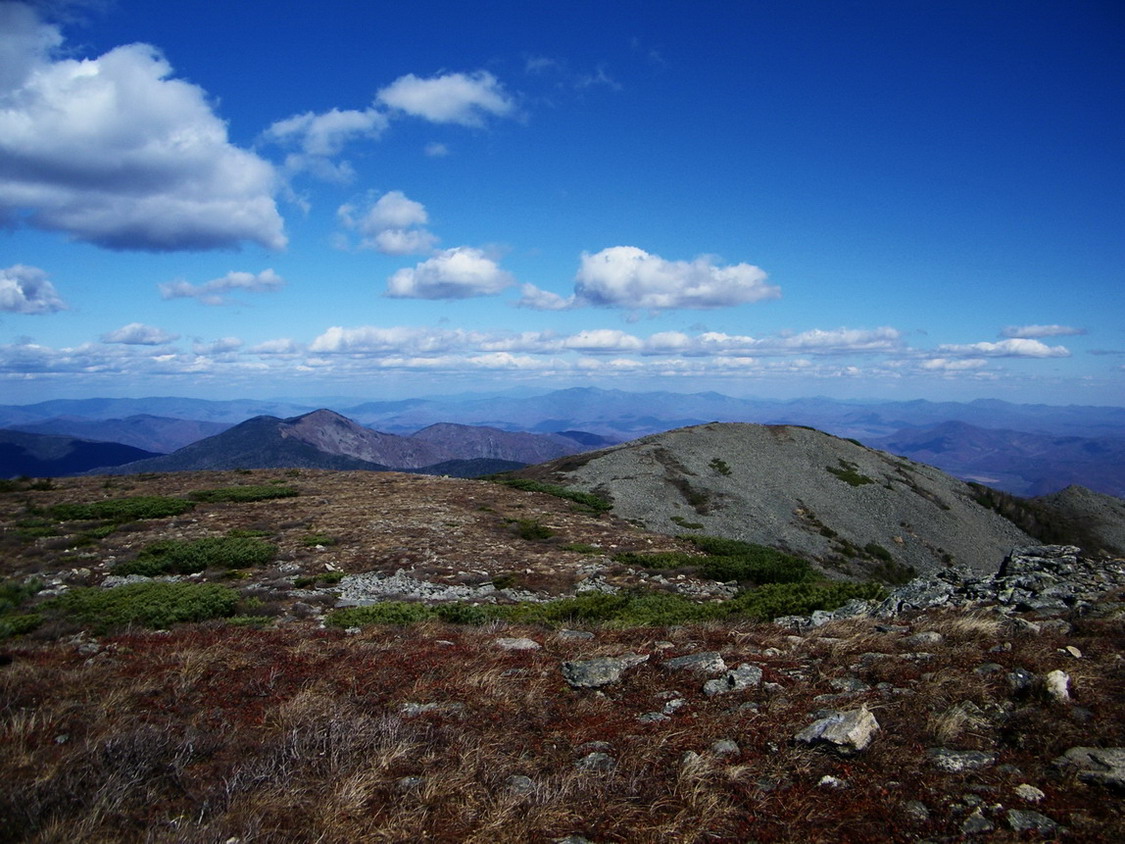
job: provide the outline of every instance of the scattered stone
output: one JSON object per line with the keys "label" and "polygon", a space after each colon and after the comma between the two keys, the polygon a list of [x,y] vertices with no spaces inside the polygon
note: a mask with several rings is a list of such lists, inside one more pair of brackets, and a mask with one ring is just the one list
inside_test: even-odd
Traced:
{"label": "scattered stone", "polygon": [[735,669],[726,673],[723,677],[707,681],[703,687],[703,692],[709,696],[740,691],[759,686],[762,682],[763,672],[759,667],[747,663],[739,666]]}
{"label": "scattered stone", "polygon": [[920,801],[916,800],[911,800],[903,804],[903,812],[907,818],[917,824],[923,824],[930,822],[930,812],[926,805]]}
{"label": "scattered stone", "polygon": [[975,673],[981,676],[986,676],[999,673],[1003,671],[1004,667],[996,663],[985,663],[974,669],[974,673]]}
{"label": "scattered stone", "polygon": [[607,753],[595,751],[588,754],[580,759],[575,763],[575,767],[581,770],[593,772],[603,772],[612,770],[616,763],[616,759]]}
{"label": "scattered stone", "polygon": [[847,786],[846,782],[832,775],[824,775],[818,782],[818,787],[838,789],[846,788]]}
{"label": "scattered stone", "polygon": [[1053,834],[1059,831],[1059,825],[1050,818],[1036,811],[1016,809],[1009,809],[1006,815],[1006,819],[1009,826],[1014,832],[1022,832],[1029,831],[1044,834]]}
{"label": "scattered stone", "polygon": [[994,831],[995,825],[985,817],[981,809],[978,806],[973,812],[961,825],[961,832],[967,835],[982,834]]}
{"label": "scattered stone", "polygon": [[537,642],[527,637],[515,638],[503,637],[495,640],[495,644],[499,647],[506,650],[526,651],[539,650],[542,646]]}
{"label": "scattered stone", "polygon": [[406,776],[398,779],[396,784],[399,791],[406,791],[418,788],[425,783],[425,778],[420,776]]}
{"label": "scattered stone", "polygon": [[556,634],[558,638],[564,639],[585,640],[593,639],[594,635],[592,632],[567,629],[562,629]]}
{"label": "scattered stone", "polygon": [[834,678],[829,681],[829,685],[835,690],[842,693],[857,693],[869,691],[870,687],[858,678],[853,676],[839,678]]}
{"label": "scattered stone", "polygon": [[670,720],[669,716],[662,712],[654,711],[637,716],[637,721],[644,724],[657,723]]}
{"label": "scattered stone", "polygon": [[878,722],[864,705],[857,709],[848,711],[833,711],[799,732],[794,737],[795,741],[811,744],[821,742],[833,745],[843,753],[852,753],[861,751],[869,745],[879,727]]}
{"label": "scattered stone", "polygon": [[943,635],[935,631],[923,631],[910,636],[904,641],[908,646],[916,648],[940,644],[944,639]]}
{"label": "scattered stone", "polygon": [[995,763],[998,757],[996,753],[980,751],[960,751],[943,748],[932,748],[926,752],[934,765],[944,771],[951,773],[958,773],[968,770],[978,770],[989,767]]}
{"label": "scattered stone", "polygon": [[578,835],[572,835],[554,840],[553,844],[593,844],[593,842],[586,838]]}
{"label": "scattered stone", "polygon": [[629,653],[619,657],[601,657],[588,660],[571,661],[563,662],[561,668],[562,673],[568,684],[576,688],[596,688],[619,681],[624,671],[648,660],[649,656]]}
{"label": "scattered stone", "polygon": [[1074,747],[1066,751],[1062,756],[1055,759],[1052,764],[1056,767],[1075,772],[1079,781],[1125,790],[1125,747],[1100,748],[1088,747]]}
{"label": "scattered stone", "polygon": [[1014,693],[1024,693],[1029,691],[1034,685],[1034,675],[1028,670],[1021,668],[1016,668],[1007,675],[1009,685]]}
{"label": "scattered stone", "polygon": [[535,788],[535,782],[528,777],[523,775],[512,775],[507,778],[506,785],[509,792],[513,794],[522,796],[534,792]]}
{"label": "scattered stone", "polygon": [[1060,652],[1064,652],[1077,659],[1082,659],[1082,652],[1076,646],[1068,645]]}
{"label": "scattered stone", "polygon": [[1037,803],[1044,799],[1046,795],[1043,791],[1036,787],[1026,783],[1017,786],[1014,790],[1015,794],[1025,801],[1033,803]]}
{"label": "scattered stone", "polygon": [[721,739],[714,742],[711,746],[711,752],[719,756],[738,755],[741,751],[739,746],[735,741],[728,739]]}
{"label": "scattered stone", "polygon": [[1069,683],[1069,675],[1062,671],[1056,669],[1047,674],[1045,680],[1045,689],[1048,695],[1054,700],[1061,703],[1067,702],[1070,698],[1068,687]]}
{"label": "scattered stone", "polygon": [[704,652],[702,653],[692,654],[665,660],[662,664],[663,668],[675,670],[689,670],[704,673],[715,674],[727,671],[727,666],[720,653],[716,652]]}
{"label": "scattered stone", "polygon": [[[901,615],[935,607],[966,608],[983,604],[998,604],[1004,613],[1035,611],[1041,618],[1090,607],[1101,596],[1125,585],[1125,566],[1081,556],[1081,550],[1073,546],[1030,546],[1013,549],[994,576],[984,577],[963,566],[952,566],[894,589],[882,603],[867,602],[867,609],[849,605],[845,615],[841,615],[842,608],[830,614],[834,618],[864,616],[889,621]],[[1056,617],[1033,623],[1007,614],[1004,620],[1017,632],[1059,632],[1067,635],[1072,629],[1068,622]],[[814,614],[810,616],[785,616],[773,620],[775,624],[802,632],[813,630],[826,614]],[[885,623],[875,627],[879,632],[909,632],[905,626]]]}
{"label": "scattered stone", "polygon": [[681,758],[681,768],[688,770],[697,769],[704,765],[705,761],[701,754],[694,751],[686,751]]}

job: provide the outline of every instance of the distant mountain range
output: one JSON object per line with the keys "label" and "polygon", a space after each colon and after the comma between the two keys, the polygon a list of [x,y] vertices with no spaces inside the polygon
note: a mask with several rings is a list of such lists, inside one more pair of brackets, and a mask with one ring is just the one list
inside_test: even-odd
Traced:
{"label": "distant mountain range", "polygon": [[[379,432],[380,447],[336,456],[416,470],[448,461],[471,460],[534,463],[555,457],[554,447],[588,448],[711,421],[805,425],[938,466],[953,474],[1020,495],[1044,494],[1077,483],[1101,492],[1125,497],[1125,407],[1022,405],[992,399],[969,402],[868,402],[810,398],[783,401],[735,398],[712,392],[690,394],[574,388],[535,395],[479,395],[362,402],[339,399],[332,409],[363,427]],[[293,420],[319,410],[294,401],[220,401],[164,397],[159,398],[55,400],[24,406],[0,406],[0,428],[122,443],[154,452],[172,452],[259,416]],[[523,445],[515,458],[514,441],[505,439],[503,448],[489,446],[497,432],[523,436]],[[455,462],[447,473],[460,471]],[[1,463],[0,474],[11,474]]]}
{"label": "distant mountain range", "polygon": [[[590,444],[556,434],[540,435],[445,423],[428,427],[412,436],[399,436],[370,430],[333,411],[322,409],[284,420],[271,416],[258,416],[169,454],[96,469],[107,474],[131,474],[144,472],[299,467],[305,468],[419,471],[465,476],[476,476],[514,468],[584,451]],[[608,441],[597,438],[602,446]]]}
{"label": "distant mountain range", "polygon": [[1001,429],[987,429],[960,422],[950,421],[924,428],[906,429],[890,436],[868,440],[868,445],[938,467],[956,476],[1024,496],[1036,496],[1054,492],[1074,483],[1118,497],[1125,497],[1125,436],[1111,437],[1056,436]]}
{"label": "distant mountain range", "polygon": [[156,456],[151,452],[114,442],[93,442],[70,437],[33,434],[0,429],[0,477],[54,477],[80,474],[96,467],[126,463]]}

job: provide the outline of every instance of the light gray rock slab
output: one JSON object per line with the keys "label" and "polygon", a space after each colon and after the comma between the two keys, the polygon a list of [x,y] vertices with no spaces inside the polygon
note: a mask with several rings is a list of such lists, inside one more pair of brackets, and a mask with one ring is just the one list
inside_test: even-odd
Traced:
{"label": "light gray rock slab", "polygon": [[857,709],[846,711],[833,711],[794,735],[794,741],[811,744],[820,743],[828,743],[845,752],[856,752],[865,749],[873,739],[875,733],[880,727],[876,719],[864,705]]}
{"label": "light gray rock slab", "polygon": [[761,684],[763,675],[761,668],[745,662],[737,668],[728,672],[721,677],[707,681],[703,687],[704,693],[709,696],[740,691],[757,687]]}
{"label": "light gray rock slab", "polygon": [[596,688],[618,682],[625,671],[648,660],[648,655],[640,655],[633,653],[628,653],[618,657],[600,657],[587,660],[568,661],[562,663],[561,671],[568,684],[576,688]]}
{"label": "light gray rock slab", "polygon": [[667,659],[661,664],[662,668],[673,670],[688,670],[710,674],[717,674],[727,670],[727,666],[719,652],[704,652]]}
{"label": "light gray rock slab", "polygon": [[1100,748],[1088,747],[1074,747],[1066,751],[1062,756],[1055,759],[1052,763],[1055,767],[1074,772],[1080,781],[1109,787],[1120,790],[1125,790],[1125,747]]}
{"label": "light gray rock slab", "polygon": [[959,773],[964,771],[984,769],[994,764],[998,758],[996,753],[980,751],[961,751],[944,748],[932,748],[926,752],[932,763],[939,769],[949,773]]}

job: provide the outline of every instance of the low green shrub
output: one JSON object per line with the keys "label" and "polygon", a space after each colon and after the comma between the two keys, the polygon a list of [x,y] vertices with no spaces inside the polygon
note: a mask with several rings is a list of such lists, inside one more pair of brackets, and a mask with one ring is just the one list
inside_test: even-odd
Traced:
{"label": "low green shrub", "polygon": [[886,590],[877,583],[831,582],[767,584],[744,592],[725,604],[730,617],[735,617],[755,621],[766,621],[785,615],[808,615],[817,610],[832,610],[854,599],[880,599],[886,596]]}
{"label": "low green shrub", "polygon": [[293,585],[297,588],[304,588],[318,584],[336,584],[345,576],[344,572],[336,571],[329,571],[311,575],[305,575],[296,577]]}
{"label": "low green shrub", "polygon": [[864,546],[864,551],[869,555],[877,559],[888,563],[893,562],[893,558],[890,552],[882,546],[871,541]]}
{"label": "low green shrub", "polygon": [[875,482],[870,478],[860,473],[856,464],[840,459],[838,467],[829,466],[825,467],[828,472],[852,486],[860,486]]}
{"label": "low green shrub", "polygon": [[201,621],[231,616],[238,601],[238,593],[228,587],[215,584],[175,583],[156,582],[125,585],[113,588],[91,587],[75,587],[43,605],[90,626],[97,634],[133,625],[153,628],[165,628],[177,623]]}
{"label": "low green shrub", "polygon": [[325,622],[331,626],[343,628],[361,627],[376,624],[408,624],[434,618],[434,610],[423,604],[394,601],[388,601],[367,606],[344,608],[330,613]]}
{"label": "low green shrub", "polygon": [[597,513],[606,512],[612,509],[613,503],[596,494],[574,490],[558,485],[550,484],[530,479],[516,478],[499,478],[495,481],[518,490],[544,493],[575,502],[590,511]]}
{"label": "low green shrub", "polygon": [[27,581],[7,580],[0,583],[0,613],[8,612],[17,608],[43,589],[43,583],[35,578]]}
{"label": "low green shrub", "polygon": [[0,640],[31,632],[41,625],[44,617],[38,613],[13,613],[0,615]]}
{"label": "low green shrub", "polygon": [[190,498],[196,501],[209,503],[228,502],[249,502],[299,496],[299,492],[295,488],[278,485],[246,485],[242,486],[229,487],[195,491],[189,494]]}
{"label": "low green shrub", "polygon": [[695,544],[703,555],[680,552],[663,552],[649,553],[627,552],[614,555],[613,560],[629,565],[637,565],[652,569],[694,568],[706,577],[721,581],[735,581],[758,584],[804,582],[815,579],[815,572],[807,561],[765,546],[726,538],[696,535],[687,535],[679,537]]}
{"label": "low green shrub", "polygon": [[730,476],[732,472],[730,465],[720,458],[716,457],[709,462],[709,467],[718,474],[725,476]]}
{"label": "low green shrub", "polygon": [[55,505],[50,512],[59,521],[101,520],[119,523],[143,519],[163,518],[180,515],[194,507],[193,503],[184,499],[158,496],[139,496],[120,499],[109,499],[86,503],[72,503]]}
{"label": "low green shrub", "polygon": [[112,572],[116,575],[138,574],[148,576],[155,576],[159,574],[188,574],[214,567],[232,569],[265,565],[275,558],[278,550],[276,546],[256,538],[255,537],[210,537],[194,540],[165,540],[148,545],[141,551],[136,559],[114,565]]}
{"label": "low green shrub", "polygon": [[520,519],[516,521],[516,533],[521,538],[530,541],[537,541],[549,539],[555,534],[552,529],[535,519]]}

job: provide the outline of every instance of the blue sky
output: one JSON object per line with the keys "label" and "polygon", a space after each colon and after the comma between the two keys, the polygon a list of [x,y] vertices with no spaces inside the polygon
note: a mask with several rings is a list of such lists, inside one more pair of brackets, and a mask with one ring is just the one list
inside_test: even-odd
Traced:
{"label": "blue sky", "polygon": [[968,399],[986,396],[1033,403],[1125,404],[1125,8],[1116,2],[567,2],[264,2],[0,2],[0,402],[104,395],[399,397],[446,392],[587,385],[624,389],[715,390],[739,396]]}

